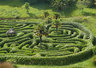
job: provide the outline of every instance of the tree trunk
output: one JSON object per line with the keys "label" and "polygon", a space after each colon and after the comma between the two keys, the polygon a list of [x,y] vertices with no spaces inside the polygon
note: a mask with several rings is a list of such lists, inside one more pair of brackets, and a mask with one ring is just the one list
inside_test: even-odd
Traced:
{"label": "tree trunk", "polygon": [[42,34],[40,34],[40,44],[42,41]]}
{"label": "tree trunk", "polygon": [[58,30],[58,25],[56,25],[56,33]]}
{"label": "tree trunk", "polygon": [[47,14],[45,14],[45,19],[47,16]]}
{"label": "tree trunk", "polygon": [[26,12],[27,10],[27,14],[29,14],[29,10],[27,8]]}

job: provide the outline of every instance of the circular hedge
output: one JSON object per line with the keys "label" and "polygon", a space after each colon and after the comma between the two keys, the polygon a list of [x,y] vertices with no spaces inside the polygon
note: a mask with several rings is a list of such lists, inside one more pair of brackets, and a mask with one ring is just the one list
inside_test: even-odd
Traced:
{"label": "circular hedge", "polygon": [[[0,23],[0,61],[11,61],[15,63],[24,64],[31,64],[54,65],[64,65],[73,63],[81,61],[88,58],[88,57],[92,56],[93,52],[92,51],[93,46],[92,42],[94,41],[94,38],[91,32],[81,25],[77,23],[71,23],[65,22],[67,23],[62,23],[62,24],[58,31],[56,33],[56,30],[54,26],[51,27],[50,32],[48,35],[49,36],[43,37],[41,44],[40,42],[39,44],[39,39],[38,37],[34,35],[34,25],[38,24],[36,23],[19,23],[13,22],[15,23]],[[17,35],[15,36],[10,37],[6,35],[6,33],[10,28],[14,28],[15,32],[16,30]]]}

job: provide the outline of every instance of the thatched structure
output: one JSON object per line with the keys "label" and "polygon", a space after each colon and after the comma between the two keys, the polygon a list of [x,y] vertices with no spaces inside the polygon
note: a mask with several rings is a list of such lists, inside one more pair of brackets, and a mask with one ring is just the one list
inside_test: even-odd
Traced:
{"label": "thatched structure", "polygon": [[9,29],[6,33],[8,35],[12,35],[10,36],[15,35],[16,35],[16,31],[15,33],[14,28]]}

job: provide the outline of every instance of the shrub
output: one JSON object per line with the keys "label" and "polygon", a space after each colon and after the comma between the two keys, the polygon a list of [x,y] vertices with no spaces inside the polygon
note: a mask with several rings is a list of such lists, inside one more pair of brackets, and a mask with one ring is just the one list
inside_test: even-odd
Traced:
{"label": "shrub", "polygon": [[45,18],[49,16],[49,12],[45,11],[47,12],[44,12],[44,18]]}
{"label": "shrub", "polygon": [[77,6],[80,5],[79,7],[83,7],[81,8],[88,7],[94,7],[95,0],[78,0]]}
{"label": "shrub", "polygon": [[69,7],[71,7],[75,5],[77,1],[78,0],[52,0],[51,2],[52,6],[59,10],[63,10]]}
{"label": "shrub", "polygon": [[26,45],[22,47],[22,49],[27,50],[29,49],[27,48],[29,45],[30,44],[26,44]]}
{"label": "shrub", "polygon": [[[22,23],[22,25],[16,25],[16,31],[18,31],[18,33],[21,29],[24,34],[24,36],[21,32],[21,35],[14,37],[4,37],[4,40],[2,37],[3,34],[0,34],[1,35],[0,38],[3,39],[0,43],[1,49],[0,47],[1,51],[0,56],[0,61],[10,60],[11,61],[15,61],[15,63],[22,64],[40,64],[44,65],[42,64],[51,65],[62,65],[69,64],[77,62],[84,60],[93,55],[94,52],[95,54],[95,49],[93,50],[92,51],[93,46],[92,41],[93,43],[94,38],[91,32],[81,25],[77,23],[73,23],[64,22],[61,26],[57,33],[56,32],[54,27],[51,27],[51,31],[50,35],[47,36],[42,38],[42,42],[40,44],[40,40],[37,36],[33,35],[33,30],[29,28],[31,27],[34,26],[30,23],[31,24],[28,23]],[[8,48],[7,47],[7,45],[9,49],[10,47],[9,53],[6,53],[9,51],[5,51],[7,50],[2,47]],[[8,29],[5,26],[3,29],[1,26],[1,30],[4,30],[6,28],[5,30],[6,30]],[[2,25],[6,25],[8,24],[8,26],[10,26],[9,24],[10,23],[5,23]],[[1,25],[3,23],[0,23],[0,27]],[[30,24],[32,25],[30,27]],[[77,38],[80,37],[82,38]],[[20,22],[19,24],[21,24]],[[0,31],[1,33],[2,31]],[[45,31],[46,33],[46,30]],[[62,31],[64,32],[61,32]],[[85,34],[82,34],[83,33]],[[5,53],[7,54],[4,54]]]}
{"label": "shrub", "polygon": [[52,18],[48,17],[45,21],[46,24],[52,24]]}
{"label": "shrub", "polygon": [[54,16],[55,19],[57,19],[61,17],[61,15],[57,13],[55,13]]}
{"label": "shrub", "polygon": [[75,48],[74,51],[74,53],[76,53],[80,51],[80,49],[79,48]]}
{"label": "shrub", "polygon": [[16,14],[15,18],[18,19],[21,17],[17,15]]}
{"label": "shrub", "polygon": [[18,48],[14,47],[9,51],[12,53],[16,53],[18,50]]}
{"label": "shrub", "polygon": [[[92,49],[87,49],[89,50],[85,50],[81,52],[67,56],[59,57],[48,57],[50,58],[46,57],[42,57],[44,58],[38,57],[28,57],[20,56],[16,57],[12,56],[6,57],[11,59],[12,58],[14,58],[16,61],[16,63],[21,64],[37,64],[42,65],[40,64],[45,65],[64,65],[77,62],[80,61],[81,61],[88,58],[88,57],[92,56],[93,52],[92,54]],[[0,57],[1,60],[3,58],[1,57]]]}
{"label": "shrub", "polygon": [[30,44],[31,46],[32,42],[31,40],[28,40],[24,42],[19,45],[19,49],[20,49],[27,44]]}
{"label": "shrub", "polygon": [[26,2],[24,6],[26,7],[24,8],[28,11],[26,12],[29,13],[29,8],[30,6],[28,2]]}
{"label": "shrub", "polygon": [[17,32],[17,36],[23,36],[25,34],[22,32],[18,33]]}

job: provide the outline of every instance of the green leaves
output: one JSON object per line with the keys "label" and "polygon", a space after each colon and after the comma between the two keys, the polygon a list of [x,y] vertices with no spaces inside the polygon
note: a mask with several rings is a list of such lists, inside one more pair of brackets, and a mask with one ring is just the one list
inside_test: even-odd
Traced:
{"label": "green leaves", "polygon": [[27,13],[29,13],[29,9],[30,5],[28,2],[25,2],[25,8],[27,11]]}
{"label": "green leaves", "polygon": [[37,34],[39,35],[44,33],[46,29],[45,25],[43,24],[45,23],[41,23],[37,25],[35,29]]}
{"label": "green leaves", "polygon": [[36,35],[40,37],[40,42],[42,42],[42,37],[44,34],[45,36],[47,32],[46,25],[45,27],[44,23],[41,23],[37,25],[34,32],[35,34]]}
{"label": "green leaves", "polygon": [[72,7],[72,5],[73,5],[78,1],[76,0],[53,0],[52,2],[52,6],[58,9],[59,10],[63,10],[65,8]]}
{"label": "green leaves", "polygon": [[53,25],[55,25],[56,31],[58,31],[58,29],[61,25],[61,23],[59,19],[55,19],[57,20],[54,20]]}

